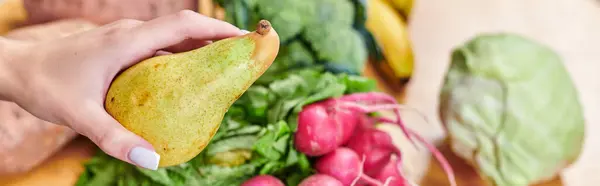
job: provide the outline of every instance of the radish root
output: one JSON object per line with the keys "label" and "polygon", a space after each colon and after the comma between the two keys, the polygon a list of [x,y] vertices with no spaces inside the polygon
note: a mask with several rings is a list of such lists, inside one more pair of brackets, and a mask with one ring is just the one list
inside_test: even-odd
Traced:
{"label": "radish root", "polygon": [[383,184],[379,181],[369,176],[364,174],[364,163],[366,160],[366,158],[363,154],[361,161],[360,167],[359,169],[359,173],[355,179],[353,181],[350,186],[354,186],[362,179],[369,184],[370,184],[378,186],[382,186]]}
{"label": "radish root", "polygon": [[[421,136],[412,130],[409,129],[408,131],[411,136],[415,137],[419,141],[425,145],[425,146],[432,154],[438,161],[442,167],[442,168],[448,176],[449,181],[451,185],[452,186],[456,186],[456,182],[455,177],[453,170],[450,165],[450,164],[440,151],[432,144],[428,142]],[[393,123],[395,122],[387,118],[380,118],[382,117],[376,119],[379,121],[389,123]],[[401,161],[399,159],[399,165]]]}
{"label": "radish root", "polygon": [[[398,105],[396,99],[384,93],[376,92],[371,92],[367,93],[356,93],[348,95],[343,96],[337,99],[347,102],[352,102],[376,104],[375,105],[382,103],[393,104]],[[407,129],[401,122],[399,125],[400,129],[404,132],[404,134],[411,143],[416,147],[416,145],[411,137],[407,135],[408,133]],[[401,121],[401,116],[399,111],[395,109],[393,109],[397,121]],[[368,110],[363,110],[363,113],[370,113],[368,112],[364,112]],[[390,109],[385,109],[388,110]],[[373,112],[375,111],[370,111]]]}
{"label": "radish root", "polygon": [[[447,160],[443,155],[434,145],[430,143],[421,136],[412,130],[408,129],[408,135],[415,137],[417,140],[424,144],[424,145],[432,154],[438,161],[442,167],[442,168],[447,175],[448,175],[448,179],[451,185],[452,186],[456,186],[456,182],[454,172],[450,164]],[[382,117],[376,119],[380,121],[388,123],[393,123],[395,122],[387,118],[380,118]],[[400,159],[398,164],[401,164],[401,159]]]}
{"label": "radish root", "polygon": [[392,177],[388,177],[390,178],[387,178],[383,185],[384,186],[388,186],[391,182],[392,181],[395,179]]}

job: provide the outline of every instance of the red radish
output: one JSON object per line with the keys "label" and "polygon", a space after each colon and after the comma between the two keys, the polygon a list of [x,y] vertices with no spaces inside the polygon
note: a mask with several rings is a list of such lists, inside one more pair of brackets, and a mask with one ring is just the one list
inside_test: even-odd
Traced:
{"label": "red radish", "polygon": [[295,135],[295,146],[298,151],[310,156],[321,156],[334,150],[348,140],[354,131],[357,121],[355,113],[348,110],[344,110],[337,107],[334,100],[326,100],[326,101],[314,103],[303,108],[298,117],[298,124],[297,131]]}
{"label": "red radish", "polygon": [[241,186],[285,186],[283,182],[277,178],[273,176],[269,175],[258,175],[260,176],[256,176],[244,182]]}
{"label": "red radish", "polygon": [[[452,185],[456,185],[453,172],[448,163],[437,149],[422,138],[422,137],[406,128],[403,123],[400,116],[400,109],[410,108],[400,105],[393,97],[383,93],[373,92],[367,93],[358,93],[347,95],[337,98],[332,98],[305,106],[298,116],[298,124],[297,131],[295,135],[295,148],[301,152],[310,156],[320,156],[331,152],[346,142],[353,133],[362,133],[366,129],[372,128],[372,119],[379,119],[377,118],[369,118],[367,114],[375,112],[386,111],[393,111],[395,115],[395,120],[386,120],[390,123],[398,125],[402,130],[407,139],[416,147],[413,137],[424,144],[429,149],[445,170]],[[369,163],[367,167],[374,169],[385,162],[387,158],[392,152],[401,158],[401,152],[396,148],[389,148],[384,144],[392,144],[384,137],[380,139],[374,140],[377,147],[360,147],[367,149],[379,149],[370,154],[362,150],[361,154],[366,155],[365,160],[369,158]],[[398,165],[400,166],[402,161],[399,158]],[[359,123],[360,129],[355,128]],[[359,147],[352,147],[358,150]]]}
{"label": "red radish", "polygon": [[399,158],[401,154],[399,150],[392,142],[392,140],[388,133],[378,130],[374,128],[368,128],[356,133],[355,134],[346,146],[356,152],[358,156],[362,156],[366,157],[364,166],[365,174],[373,176],[375,172],[379,170],[389,162],[392,154],[396,154]]}
{"label": "red radish", "polygon": [[298,186],[344,186],[341,182],[333,177],[323,174],[314,174],[316,175],[312,175],[304,179]]}
{"label": "red radish", "polygon": [[295,135],[295,139],[294,143],[297,150],[309,156],[319,156],[330,152],[339,146],[338,141],[341,141],[341,136],[339,130],[341,129],[332,119],[327,112],[326,107],[318,104],[312,104],[302,109],[298,116],[298,126]]}
{"label": "red radish", "polygon": [[335,178],[343,183],[343,185],[355,185],[359,181],[379,185],[383,184],[368,176],[363,174],[363,162],[355,152],[348,148],[344,147],[339,147],[334,151],[327,154],[318,159],[315,165],[316,170],[320,173],[329,175]]}
{"label": "red radish", "polygon": [[386,186],[405,186],[409,185],[400,170],[402,170],[398,167],[399,163],[399,162],[397,158],[393,158],[388,161],[386,165],[380,169],[378,173],[374,176],[375,178],[376,179],[380,181],[385,182]]}
{"label": "red radish", "polygon": [[343,109],[334,105],[330,110],[331,116],[338,125],[341,124],[342,132],[342,138],[340,142],[338,143],[341,145],[347,143],[347,142],[350,138],[354,132],[357,124],[360,120],[359,119],[360,115],[358,115],[350,110]]}

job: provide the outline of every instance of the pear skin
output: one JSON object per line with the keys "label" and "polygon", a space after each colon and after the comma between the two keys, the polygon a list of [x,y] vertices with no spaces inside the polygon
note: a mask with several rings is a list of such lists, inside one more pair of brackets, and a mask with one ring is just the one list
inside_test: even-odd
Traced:
{"label": "pear skin", "polygon": [[125,70],[114,79],[107,93],[105,104],[106,111],[129,130],[150,142],[161,157],[158,167],[164,167],[181,164],[190,160],[199,154],[207,145],[218,129],[228,108],[269,68],[279,51],[279,36],[268,21],[262,19],[258,24],[256,31],[243,35],[217,41],[204,47],[187,52],[154,57],[143,61]]}

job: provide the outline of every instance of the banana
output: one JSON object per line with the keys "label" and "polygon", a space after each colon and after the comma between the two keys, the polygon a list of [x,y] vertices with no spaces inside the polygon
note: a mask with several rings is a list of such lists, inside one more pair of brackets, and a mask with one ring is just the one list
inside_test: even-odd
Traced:
{"label": "banana", "polygon": [[411,13],[413,5],[413,0],[387,0],[391,5],[401,13],[404,17],[408,18]]}
{"label": "banana", "polygon": [[366,27],[372,34],[377,42],[383,50],[384,61],[379,61],[375,62],[379,70],[382,71],[387,78],[385,79],[393,78],[394,81],[408,79],[412,75],[414,59],[411,44],[408,36],[406,23],[398,12],[383,0],[369,0],[368,3]]}
{"label": "banana", "polygon": [[26,21],[27,17],[27,14],[23,4],[22,0],[0,0],[0,36],[5,34],[14,29],[18,27],[18,25]]}

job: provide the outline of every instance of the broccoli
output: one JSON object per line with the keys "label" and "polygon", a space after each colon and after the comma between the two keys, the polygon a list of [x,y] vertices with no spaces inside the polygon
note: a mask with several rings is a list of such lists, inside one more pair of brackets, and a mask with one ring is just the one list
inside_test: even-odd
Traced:
{"label": "broccoli", "polygon": [[[271,19],[272,26],[276,29],[281,41],[285,42],[299,34],[300,34],[303,28],[302,20],[300,16],[299,17],[297,13],[290,11],[281,11],[276,16]],[[289,24],[291,23],[297,23],[295,24]]]}
{"label": "broccoli", "polygon": [[[335,71],[358,72],[362,71],[364,63],[367,58],[367,53],[363,39],[359,33],[352,29],[341,29],[335,25],[317,25],[319,26],[308,27],[303,34],[303,38],[309,42],[312,48],[316,53],[318,60],[330,63],[331,68],[332,67],[336,66]],[[346,67],[343,71],[339,65],[342,65]]]}
{"label": "broccoli", "polygon": [[[352,3],[348,0],[320,0],[319,5],[314,7],[317,9],[313,12],[315,13],[312,17],[314,17],[313,22],[309,23],[312,25],[329,25],[331,24],[346,27],[350,27],[354,21],[354,7]],[[310,16],[310,14],[306,15]]]}
{"label": "broccoli", "polygon": [[306,1],[296,0],[292,1],[270,0],[250,0],[249,2],[255,1],[257,10],[264,18],[269,20],[277,30],[282,42],[286,42],[290,39],[298,35],[304,28],[308,24],[314,22],[313,18],[315,13],[315,1]]}
{"label": "broccoli", "polygon": [[294,61],[296,65],[303,66],[311,65],[314,62],[313,55],[310,51],[303,43],[299,41],[294,41],[296,42],[293,42],[288,45],[289,49],[289,51],[295,51],[293,52],[288,53],[290,59]]}
{"label": "broccoli", "polygon": [[269,20],[279,35],[281,43],[281,50],[275,62],[263,76],[269,77],[269,74],[283,72],[288,69],[315,63],[322,65],[328,70],[334,72],[345,72],[353,74],[360,74],[368,55],[366,48],[368,39],[361,33],[364,28],[364,10],[366,5],[360,0],[219,0],[227,12],[228,21],[239,27],[249,30],[255,29],[256,22],[260,19],[265,19]]}

